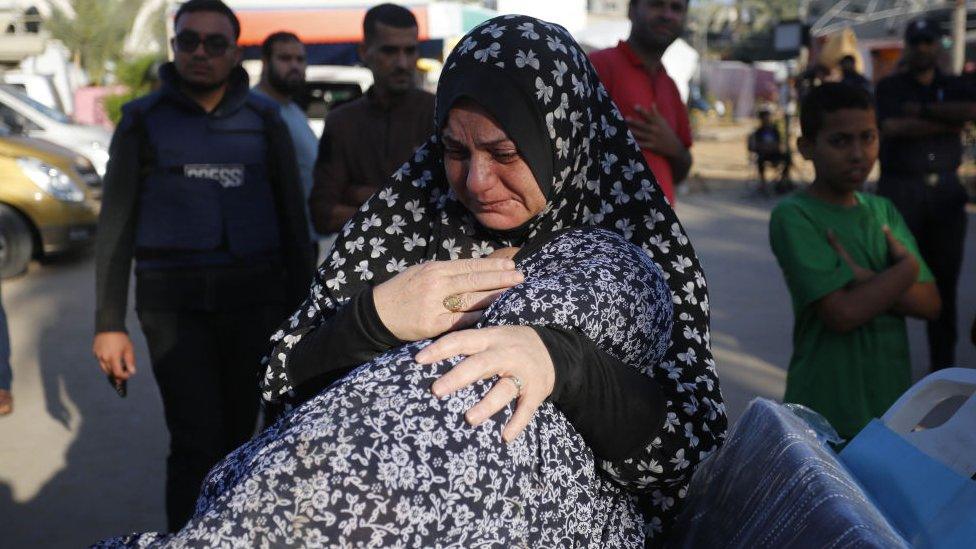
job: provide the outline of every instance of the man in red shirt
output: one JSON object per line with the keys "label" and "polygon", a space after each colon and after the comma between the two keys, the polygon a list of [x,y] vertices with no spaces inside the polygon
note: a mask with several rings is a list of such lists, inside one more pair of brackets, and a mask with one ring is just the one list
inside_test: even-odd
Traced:
{"label": "man in red shirt", "polygon": [[687,0],[630,0],[628,15],[632,24],[629,37],[613,48],[592,52],[591,60],[610,96],[620,109],[643,152],[644,157],[669,201],[674,204],[674,186],[687,176],[692,163],[690,148],[692,141],[687,109],[674,82],[663,67],[661,59],[665,51],[683,31],[687,13]]}

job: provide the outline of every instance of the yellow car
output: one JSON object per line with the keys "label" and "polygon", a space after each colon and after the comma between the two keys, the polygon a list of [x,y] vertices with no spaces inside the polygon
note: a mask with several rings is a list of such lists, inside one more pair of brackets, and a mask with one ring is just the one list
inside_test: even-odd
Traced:
{"label": "yellow car", "polygon": [[31,259],[90,247],[94,241],[98,215],[100,192],[100,179],[89,161],[67,149],[46,141],[2,132],[0,136],[0,277],[4,278],[24,272]]}

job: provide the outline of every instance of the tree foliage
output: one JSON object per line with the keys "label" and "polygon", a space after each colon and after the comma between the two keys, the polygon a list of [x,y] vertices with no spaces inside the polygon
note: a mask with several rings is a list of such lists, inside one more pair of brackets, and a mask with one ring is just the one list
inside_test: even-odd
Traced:
{"label": "tree foliage", "polygon": [[56,8],[46,25],[52,36],[62,41],[69,50],[76,56],[94,84],[105,84],[111,66],[121,60],[124,41],[132,25],[135,15],[141,4],[140,0],[72,0],[71,4],[75,14],[73,18]]}
{"label": "tree foliage", "polygon": [[107,116],[113,123],[117,123],[121,118],[121,109],[124,104],[149,92],[156,77],[152,72],[157,69],[159,64],[165,60],[161,55],[147,55],[133,60],[120,62],[116,71],[116,76],[118,83],[126,87],[127,91],[121,94],[106,96],[103,101]]}

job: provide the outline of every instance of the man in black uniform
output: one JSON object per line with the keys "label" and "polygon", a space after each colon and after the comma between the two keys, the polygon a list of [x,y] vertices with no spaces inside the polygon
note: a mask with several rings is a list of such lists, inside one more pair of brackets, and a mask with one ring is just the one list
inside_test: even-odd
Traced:
{"label": "man in black uniform", "polygon": [[177,530],[190,518],[204,475],[220,459],[254,433],[259,403],[258,371],[271,334],[308,291],[313,265],[300,180],[289,134],[273,102],[250,93],[236,43],[241,28],[234,13],[219,0],[191,0],[180,7],[175,17],[174,61],[160,67],[161,90],[127,104],[112,141],[96,248],[96,332],[93,349],[103,371],[120,384],[136,373],[132,344],[125,327],[127,293],[132,259],[136,265],[136,310],[149,347],[152,369],[160,389],[171,439],[167,463],[166,502],[169,530]]}
{"label": "man in black uniform", "polygon": [[936,65],[943,35],[935,22],[917,19],[909,24],[905,33],[905,70],[881,80],[876,89],[877,113],[881,134],[879,194],[891,199],[902,214],[917,240],[924,259],[933,271],[942,301],[942,315],[936,320],[928,323],[930,366],[934,370],[954,365],[957,334],[956,292],[961,265],[966,222],[965,203],[968,197],[957,175],[962,156],[961,125],[976,118],[976,97],[962,79],[944,74]]}

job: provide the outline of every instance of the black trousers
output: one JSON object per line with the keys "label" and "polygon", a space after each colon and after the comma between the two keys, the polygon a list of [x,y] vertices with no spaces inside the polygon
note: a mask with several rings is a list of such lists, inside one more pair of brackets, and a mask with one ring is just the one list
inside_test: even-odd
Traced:
{"label": "black trousers", "polygon": [[957,288],[962,263],[967,221],[965,207],[968,196],[955,173],[944,173],[933,177],[883,174],[878,185],[878,193],[892,200],[917,240],[922,257],[933,272],[942,303],[942,311],[939,318],[926,324],[929,344],[930,367],[933,371],[955,365],[955,347],[958,339]]}
{"label": "black trousers", "polygon": [[192,515],[202,482],[211,467],[254,434],[259,406],[258,378],[261,358],[270,350],[269,337],[286,316],[282,306],[261,306],[235,312],[209,312],[138,309],[138,316],[148,344],[153,372],[161,392],[167,426],[170,434],[170,452],[167,460],[166,501],[168,528],[172,532],[182,528]]}
{"label": "black trousers", "polygon": [[785,168],[788,161],[788,156],[784,153],[765,153],[756,155],[756,164],[760,177],[764,179],[764,171],[767,165],[768,166]]}

